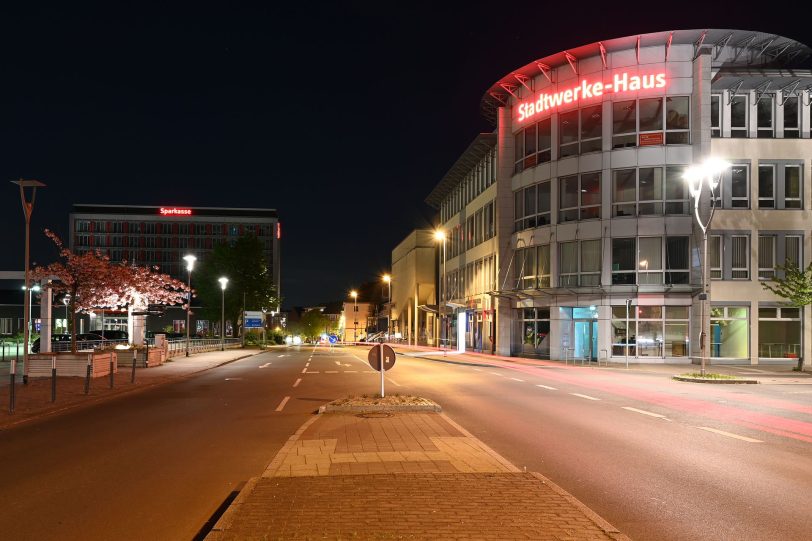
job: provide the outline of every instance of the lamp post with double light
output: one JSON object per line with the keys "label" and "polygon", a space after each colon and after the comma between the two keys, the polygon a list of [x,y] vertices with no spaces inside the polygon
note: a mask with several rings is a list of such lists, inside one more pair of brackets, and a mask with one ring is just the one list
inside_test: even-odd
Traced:
{"label": "lamp post with double light", "polygon": [[350,295],[353,299],[354,303],[354,310],[353,315],[354,327],[353,342],[357,342],[357,325],[358,321],[357,320],[358,316],[357,311],[357,301],[358,293],[354,290],[350,291]]}
{"label": "lamp post with double light", "polygon": [[382,278],[387,285],[388,296],[387,315],[387,330],[386,328],[387,336],[387,341],[391,341],[391,283],[392,277],[388,274],[384,274]]}
{"label": "lamp post with double light", "polygon": [[[441,340],[442,336],[441,327],[445,328],[447,340],[448,338],[448,330],[444,324],[448,322],[444,313],[443,306],[444,302],[443,297],[447,292],[444,291],[444,285],[446,274],[446,235],[444,231],[440,230],[436,230],[434,236],[435,240],[442,242],[442,252],[441,256],[442,264],[442,273],[438,280],[438,300],[437,304],[438,312],[438,328],[437,337],[439,346],[442,346]],[[438,274],[440,274],[440,263],[438,260]]]}
{"label": "lamp post with double light", "polygon": [[[703,233],[703,251],[701,271],[702,277],[702,292],[699,297],[701,304],[701,321],[702,329],[699,336],[701,357],[701,376],[705,375],[707,360],[709,356],[708,342],[710,331],[710,323],[709,314],[706,305],[710,300],[710,293],[708,269],[708,251],[707,232],[712,221],[716,206],[716,197],[715,192],[720,182],[722,173],[730,167],[730,163],[717,159],[709,159],[702,163],[687,168],[683,176],[688,185],[689,191],[694,204],[694,214],[697,222]],[[703,190],[706,185],[710,195],[707,220],[703,221],[700,214],[699,205]]]}
{"label": "lamp post with double light", "polygon": [[[22,290],[24,291],[28,290],[28,303],[29,307],[33,306],[33,293],[42,291],[39,285],[34,285],[29,288],[22,286]],[[33,333],[32,318],[32,310],[33,309],[29,308],[28,314],[27,324],[28,338],[26,342],[26,350],[28,351],[29,346],[28,341],[30,341],[31,334]]]}
{"label": "lamp post with double light", "polygon": [[222,293],[221,300],[221,351],[224,351],[225,321],[224,316],[224,296],[227,285],[229,279],[226,277],[222,277],[218,279],[221,286]]}
{"label": "lamp post with double light", "polygon": [[191,274],[197,258],[193,255],[187,255],[183,257],[187,264],[186,268],[188,272],[188,297],[186,315],[186,339],[185,356],[188,357],[190,353],[189,351],[190,345],[190,316],[192,292],[191,287]]}

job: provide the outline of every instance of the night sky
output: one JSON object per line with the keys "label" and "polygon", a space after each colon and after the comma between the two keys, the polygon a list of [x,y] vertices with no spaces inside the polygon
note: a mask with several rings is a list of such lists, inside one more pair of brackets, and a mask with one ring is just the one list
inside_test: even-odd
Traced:
{"label": "night sky", "polygon": [[[539,57],[603,39],[680,28],[737,28],[773,32],[811,44],[808,17],[798,17],[798,2],[758,8],[672,2],[631,3],[619,1],[589,5],[569,2],[463,3],[458,4],[361,2],[329,7],[308,3],[285,7],[247,8],[231,2],[160,8],[110,6],[97,10],[37,7],[0,10],[0,168],[4,182],[21,177],[41,180],[49,186],[38,193],[32,226],[33,260],[47,264],[56,255],[40,231],[47,226],[65,235],[72,203],[138,204],[277,208],[282,224],[283,305],[307,305],[345,297],[347,290],[388,271],[391,249],[414,228],[431,226],[436,216],[423,200],[478,132],[492,129],[479,113],[479,100],[490,85],[506,73]],[[0,185],[0,270],[23,269],[23,217],[16,185]]]}

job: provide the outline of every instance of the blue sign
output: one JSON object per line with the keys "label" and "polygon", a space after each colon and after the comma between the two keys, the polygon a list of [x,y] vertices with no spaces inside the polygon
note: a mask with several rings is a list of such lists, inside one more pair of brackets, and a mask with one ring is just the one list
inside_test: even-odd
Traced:
{"label": "blue sign", "polygon": [[245,321],[245,328],[262,328],[262,319],[260,318],[246,318]]}
{"label": "blue sign", "polygon": [[333,344],[337,343],[338,339],[337,335],[331,334],[328,339],[331,344]]}

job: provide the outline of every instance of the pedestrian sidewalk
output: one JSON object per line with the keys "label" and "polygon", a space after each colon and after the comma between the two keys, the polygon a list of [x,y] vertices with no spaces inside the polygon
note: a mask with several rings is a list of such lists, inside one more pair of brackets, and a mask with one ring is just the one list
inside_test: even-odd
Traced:
{"label": "pedestrian sidewalk", "polygon": [[[9,395],[10,387],[8,383],[0,387],[0,430],[29,421],[75,408],[89,405],[118,396],[169,382],[249,356],[263,352],[258,350],[231,349],[227,350],[175,357],[160,366],[149,368],[136,368],[135,382],[131,383],[131,365],[120,365],[114,377],[114,386],[110,389],[110,380],[108,376],[91,379],[89,393],[84,394],[85,378],[77,377],[57,377],[56,402],[51,402],[51,378],[30,378],[28,385],[23,385],[19,376],[15,388],[15,413],[9,413]],[[8,379],[8,366],[3,366],[0,370]],[[18,371],[22,371],[22,363],[18,363]]]}
{"label": "pedestrian sidewalk", "polygon": [[310,418],[279,452],[262,475],[249,481],[206,538],[210,541],[258,539],[411,539],[466,539],[556,539],[622,540],[627,538],[569,494],[539,474],[520,471],[442,413],[345,414],[325,413]]}

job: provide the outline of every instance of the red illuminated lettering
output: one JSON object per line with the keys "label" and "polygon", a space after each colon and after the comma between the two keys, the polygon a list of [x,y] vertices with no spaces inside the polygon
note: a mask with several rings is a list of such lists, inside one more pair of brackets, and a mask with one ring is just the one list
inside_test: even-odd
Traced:
{"label": "red illuminated lettering", "polygon": [[169,208],[161,207],[158,212],[163,216],[189,216],[193,214],[192,209],[186,208],[174,208],[176,207]]}
{"label": "red illuminated lettering", "polygon": [[591,82],[585,79],[581,80],[580,84],[560,91],[549,93],[541,92],[530,100],[520,103],[517,108],[518,122],[522,122],[527,119],[545,111],[595,97],[599,97],[609,93],[636,91],[644,89],[658,89],[665,88],[667,81],[665,73],[659,73],[643,75],[631,75],[627,73],[618,73],[613,76],[611,83],[605,84],[601,81]]}

